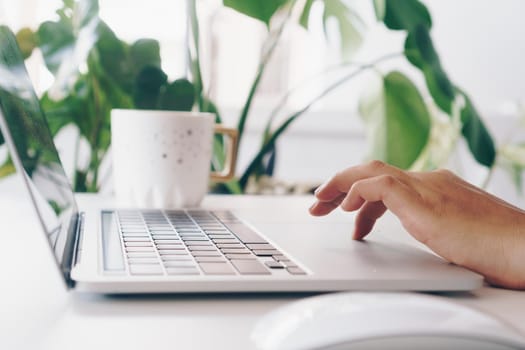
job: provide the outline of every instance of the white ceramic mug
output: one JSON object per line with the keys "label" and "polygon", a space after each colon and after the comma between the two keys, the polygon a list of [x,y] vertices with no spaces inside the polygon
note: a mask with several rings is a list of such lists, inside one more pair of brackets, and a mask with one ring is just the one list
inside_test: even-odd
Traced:
{"label": "white ceramic mug", "polygon": [[[234,176],[237,147],[237,130],[215,125],[215,115],[211,113],[200,113],[173,111],[135,110],[116,109],[111,111],[111,124],[114,184],[117,202],[121,205],[149,208],[177,208],[198,206],[207,192],[210,178],[216,182],[228,181]],[[229,138],[224,169],[220,173],[210,172],[213,147],[214,133],[226,134]]]}

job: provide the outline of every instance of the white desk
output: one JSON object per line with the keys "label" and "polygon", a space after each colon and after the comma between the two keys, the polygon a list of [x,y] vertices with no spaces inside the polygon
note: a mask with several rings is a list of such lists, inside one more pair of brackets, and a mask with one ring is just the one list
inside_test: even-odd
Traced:
{"label": "white desk", "polygon": [[[300,298],[296,295],[249,296],[220,296],[216,295],[196,296],[108,297],[66,292],[52,260],[47,253],[44,239],[18,177],[0,181],[0,232],[2,239],[0,245],[1,282],[0,299],[0,349],[155,349],[254,349],[249,337],[250,331],[261,316],[279,306]],[[525,293],[485,287],[472,293],[446,294],[448,298],[459,303],[472,306],[505,320],[525,334]],[[249,197],[209,196],[203,206],[223,206],[238,208],[249,216],[271,214],[267,220],[277,221],[285,215],[307,215],[306,210],[312,201],[310,197]],[[344,212],[323,218],[312,218],[312,220],[325,220],[327,224],[344,221],[351,225],[351,217]],[[400,225],[391,217],[386,217],[383,223],[390,225]],[[399,238],[411,243],[411,238],[399,229]],[[91,196],[80,196],[80,204],[90,200]]]}

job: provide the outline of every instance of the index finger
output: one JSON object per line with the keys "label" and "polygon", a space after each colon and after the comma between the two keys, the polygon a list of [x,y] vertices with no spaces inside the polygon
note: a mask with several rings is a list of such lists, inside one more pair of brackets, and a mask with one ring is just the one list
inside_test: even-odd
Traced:
{"label": "index finger", "polygon": [[383,175],[391,175],[403,182],[408,182],[408,175],[400,169],[380,161],[375,160],[365,164],[348,168],[338,173],[323,184],[315,191],[315,195],[318,200],[322,202],[328,202],[333,201],[341,195],[347,193],[355,182],[372,177]]}

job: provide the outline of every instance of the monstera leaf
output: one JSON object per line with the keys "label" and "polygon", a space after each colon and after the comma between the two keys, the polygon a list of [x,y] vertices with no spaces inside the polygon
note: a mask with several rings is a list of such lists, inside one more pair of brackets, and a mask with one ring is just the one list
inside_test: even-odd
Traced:
{"label": "monstera leaf", "polygon": [[440,61],[429,34],[428,30],[422,26],[417,26],[413,31],[408,34],[405,44],[405,55],[412,64],[421,70],[425,78],[428,89],[437,105],[444,111],[449,114],[451,113],[451,106],[455,96],[454,87],[441,65]]}
{"label": "monstera leaf", "polygon": [[276,13],[279,8],[288,2],[288,0],[223,0],[224,6],[231,8],[241,13],[253,18],[261,21],[266,24],[267,27],[269,27],[270,20],[272,16]]}
{"label": "monstera leaf", "polygon": [[349,60],[361,45],[363,41],[363,32],[365,27],[365,23],[357,13],[342,0],[307,0],[302,10],[299,22],[301,26],[308,29],[312,5],[316,2],[322,2],[324,7],[322,19],[324,31],[327,38],[330,39],[330,35],[329,26],[332,21],[337,27],[337,32],[340,36],[339,40],[341,47],[341,51],[344,59]]}
{"label": "monstera leaf", "polygon": [[452,83],[442,66],[437,52],[434,47],[430,34],[432,23],[429,11],[419,0],[374,0],[374,6],[376,17],[384,23],[387,28],[394,30],[403,30],[407,32],[404,53],[408,61],[420,70],[424,77],[428,90],[436,105],[451,117],[452,113],[452,105],[458,94],[466,99],[466,103],[461,113],[461,119],[463,124],[462,133],[474,158],[481,164],[489,167],[494,164],[496,152],[492,138],[481,119],[472,102],[467,95]]}
{"label": "monstera leaf", "polygon": [[160,109],[183,111],[190,111],[194,103],[195,98],[194,93],[194,87],[192,83],[186,79],[178,79],[171,83],[166,86],[160,97]]}
{"label": "monstera leaf", "polygon": [[416,26],[423,25],[425,28],[430,29],[432,25],[431,17],[429,12],[425,6],[418,0],[374,0],[374,8],[376,12],[376,17],[384,22],[387,28],[394,30],[401,30],[412,31]]}
{"label": "monstera leaf", "polygon": [[417,158],[427,143],[429,137],[431,121],[429,112],[416,86],[402,73],[395,71],[386,75],[374,90],[360,102],[360,113],[364,120],[369,134],[369,140],[373,140],[371,147],[371,158],[379,159],[405,169],[409,168]]}
{"label": "monstera leaf", "polygon": [[55,77],[55,81],[49,93],[56,99],[60,99],[65,97],[80,73],[78,68],[86,62],[89,53],[98,40],[100,20],[98,16],[99,5],[97,0],[81,0],[77,2],[64,0],[64,6],[56,12],[59,14],[59,20],[55,22],[51,21],[47,21],[41,24],[37,31],[38,45],[41,50],[47,67]]}
{"label": "monstera leaf", "polygon": [[437,106],[447,114],[451,115],[452,104],[457,94],[464,96],[466,101],[466,105],[461,112],[461,120],[463,124],[462,133],[466,140],[470,150],[475,159],[481,164],[490,167],[495,163],[496,152],[493,140],[472,102],[465,92],[453,85],[441,65],[439,58],[431,40],[429,32],[426,27],[419,25],[414,28],[408,35],[405,44],[405,55],[412,64],[421,70],[425,78],[426,84],[431,95]]}

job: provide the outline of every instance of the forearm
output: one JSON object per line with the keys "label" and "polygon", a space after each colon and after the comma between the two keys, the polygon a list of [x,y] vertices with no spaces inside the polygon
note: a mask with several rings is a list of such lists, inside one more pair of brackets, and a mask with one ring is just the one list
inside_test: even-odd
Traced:
{"label": "forearm", "polygon": [[508,235],[508,237],[504,242],[503,255],[501,260],[502,270],[500,274],[495,274],[492,276],[487,276],[487,281],[491,284],[508,288],[525,290],[525,228],[523,227],[517,227],[514,233]]}
{"label": "forearm", "polygon": [[472,270],[484,275],[489,283],[495,286],[516,289],[525,289],[525,216],[521,215],[520,220],[524,222],[514,224],[506,229],[495,229],[490,232],[487,231],[485,235],[476,241],[472,240],[471,248],[468,253],[463,256],[467,257],[460,264]]}

